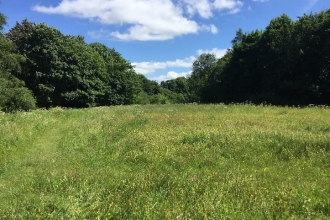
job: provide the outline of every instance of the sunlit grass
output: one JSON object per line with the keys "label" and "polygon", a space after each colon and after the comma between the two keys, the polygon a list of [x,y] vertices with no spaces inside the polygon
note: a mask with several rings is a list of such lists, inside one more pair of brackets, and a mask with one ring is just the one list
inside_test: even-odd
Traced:
{"label": "sunlit grass", "polygon": [[45,219],[49,218],[66,219],[248,219],[328,219],[330,215],[330,109],[323,107],[303,108],[305,109],[281,107],[245,105],[157,105],[153,106],[121,106],[74,110],[57,108],[48,111],[40,110],[28,113],[0,114],[0,219]]}

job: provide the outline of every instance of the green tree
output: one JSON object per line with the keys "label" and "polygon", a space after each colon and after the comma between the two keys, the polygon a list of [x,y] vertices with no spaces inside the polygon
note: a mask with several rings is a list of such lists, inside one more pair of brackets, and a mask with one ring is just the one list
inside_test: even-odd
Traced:
{"label": "green tree", "polygon": [[215,54],[204,53],[199,56],[193,63],[192,72],[188,78],[188,83],[190,96],[190,100],[193,102],[203,102],[203,95],[208,95],[204,93],[204,91],[205,85],[209,77],[215,70],[216,65],[217,61]]}
{"label": "green tree", "polygon": [[29,110],[35,108],[35,100],[32,95],[31,91],[24,87],[24,82],[17,79],[14,75],[19,75],[21,70],[20,64],[25,61],[24,57],[16,53],[15,46],[13,43],[7,40],[2,32],[3,27],[6,23],[6,17],[0,13],[0,71],[0,111],[11,112],[21,110]]}
{"label": "green tree", "polygon": [[250,101],[256,103],[264,102],[281,105],[330,104],[330,98],[330,9],[316,14],[304,15],[294,22],[287,15],[283,15],[270,21],[269,25],[262,31],[257,30],[249,33],[245,33],[240,29],[236,32],[236,36],[232,41],[233,46],[224,57],[220,59],[213,65],[199,65],[206,62],[200,62],[194,63],[192,76],[188,78],[189,86],[192,93],[194,101],[205,102],[241,102]]}
{"label": "green tree", "polygon": [[244,35],[243,31],[240,27],[238,31],[236,31],[236,35],[235,37],[231,42],[234,47],[237,43],[238,44],[242,43],[242,42]]}
{"label": "green tree", "polygon": [[205,94],[203,98],[205,103],[215,103],[224,102],[226,85],[225,83],[227,83],[224,79],[224,73],[232,57],[232,51],[230,48],[223,57],[218,60],[215,69],[211,74],[206,82],[204,92]]}
{"label": "green tree", "polygon": [[178,77],[178,78],[165,81],[162,81],[160,85],[163,88],[165,88],[179,95],[180,93],[183,98],[182,100],[181,98],[181,103],[184,103],[189,102],[189,90],[187,78],[183,77]]}
{"label": "green tree", "polygon": [[297,86],[296,86],[300,93],[300,97],[305,99],[299,101],[304,101],[305,104],[313,103],[314,104],[329,104],[330,102],[329,98],[330,94],[330,15],[330,9],[316,14],[304,15],[294,24],[294,37],[295,67],[292,71],[296,77],[295,81]]}
{"label": "green tree", "polygon": [[136,74],[133,67],[130,62],[126,60],[114,49],[110,49],[104,45],[99,43],[93,43],[88,46],[95,51],[102,57],[104,62],[106,66],[106,75],[104,89],[105,93],[101,98],[100,103],[103,105],[109,105],[130,104],[134,103],[136,98],[141,90],[140,83],[141,83],[138,74]]}
{"label": "green tree", "polygon": [[262,50],[262,56],[264,63],[264,71],[263,90],[267,92],[267,96],[265,101],[275,104],[286,104],[292,100],[298,100],[302,97],[299,93],[300,88],[296,82],[296,76],[293,71],[295,66],[294,61],[297,55],[297,51],[295,51],[293,46],[294,44],[295,38],[293,34],[294,30],[294,22],[285,14],[270,21],[264,32],[261,40]]}
{"label": "green tree", "polygon": [[39,107],[65,106],[70,107],[86,107],[98,105],[99,97],[103,95],[104,81],[106,74],[106,68],[102,57],[86,44],[81,36],[76,37],[63,35],[60,31],[44,24],[35,25],[25,20],[20,24],[18,24],[8,32],[7,37],[17,44],[20,53],[27,58],[27,62],[23,66],[23,73],[19,77],[26,82],[27,87],[32,90],[37,99],[37,103]]}
{"label": "green tree", "polygon": [[236,43],[233,47],[229,56],[226,56],[218,66],[222,72],[221,71],[222,94],[225,102],[243,102],[247,100],[252,101],[256,101],[262,85],[263,72],[260,43],[260,39],[262,35],[262,32],[258,30],[247,33],[239,37],[241,38],[240,43]]}
{"label": "green tree", "polygon": [[141,87],[142,91],[149,95],[155,95],[160,93],[160,88],[159,84],[155,81],[147,79],[144,75],[139,75],[139,78],[141,83]]}

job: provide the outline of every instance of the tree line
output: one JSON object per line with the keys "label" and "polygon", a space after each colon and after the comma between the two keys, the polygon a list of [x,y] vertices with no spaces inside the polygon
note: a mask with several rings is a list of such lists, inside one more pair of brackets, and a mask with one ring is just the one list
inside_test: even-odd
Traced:
{"label": "tree line", "polygon": [[6,16],[0,13],[0,110],[7,112],[40,108],[50,108],[55,106],[78,108],[100,106],[139,104],[157,104],[194,102],[199,103],[236,103],[249,101],[257,104],[265,102],[277,105],[287,105],[330,104],[330,10],[298,17],[297,21],[293,21],[285,14],[270,21],[269,25],[263,30],[257,30],[245,33],[240,28],[236,33],[235,37],[232,41],[232,46],[223,57],[219,59],[213,54],[201,54],[193,63],[190,76],[163,81],[159,84],[135,72],[134,68],[130,62],[122,57],[116,50],[99,43],[87,44],[82,36],[63,35],[59,30],[42,23],[36,24],[25,19],[10,29],[8,33],[3,33],[3,28],[6,23]]}
{"label": "tree line", "polygon": [[155,81],[150,80],[134,71],[134,67],[115,50],[99,43],[87,44],[82,36],[63,35],[59,30],[42,23],[36,24],[25,19],[10,29],[8,33],[3,33],[3,28],[6,23],[6,15],[0,14],[0,90],[0,110],[8,112],[38,108],[49,108],[59,106],[64,107],[79,108],[101,106],[139,104],[174,103],[182,102],[181,96],[161,86]]}
{"label": "tree line", "polygon": [[265,102],[277,105],[306,105],[310,104],[325,105],[330,105],[330,10],[312,14],[306,14],[293,21],[285,14],[270,21],[269,25],[263,30],[257,30],[245,33],[240,29],[236,32],[236,36],[232,41],[232,46],[222,58],[217,59],[214,54],[201,54],[193,64],[192,74],[187,78],[192,101],[203,103],[217,103],[221,102],[228,103],[238,103],[247,101],[258,104]]}

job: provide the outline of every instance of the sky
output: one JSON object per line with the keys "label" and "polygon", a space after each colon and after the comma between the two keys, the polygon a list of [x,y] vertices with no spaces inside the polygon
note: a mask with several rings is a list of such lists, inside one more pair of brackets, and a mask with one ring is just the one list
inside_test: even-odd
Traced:
{"label": "sky", "polygon": [[330,0],[1,0],[0,11],[7,16],[7,25],[4,31],[6,32],[16,24],[26,18],[30,21],[37,23],[44,23],[58,29],[65,35],[84,35],[86,43],[100,42],[108,47],[113,48],[134,65],[136,72],[144,75],[149,79],[159,82],[176,78],[182,76],[186,76],[191,73],[193,61],[202,53],[214,53],[218,58],[222,57],[231,46],[231,40],[235,37],[236,31],[240,28],[246,33],[257,29],[264,30],[271,20],[286,13],[293,21],[304,14],[317,13],[321,11],[330,9]]}

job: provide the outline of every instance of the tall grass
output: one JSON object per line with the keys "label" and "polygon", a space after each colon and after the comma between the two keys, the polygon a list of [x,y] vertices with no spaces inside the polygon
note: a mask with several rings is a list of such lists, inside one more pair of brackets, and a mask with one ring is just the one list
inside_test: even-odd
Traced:
{"label": "tall grass", "polygon": [[318,107],[300,109],[296,108],[246,105],[155,105],[153,106],[124,106],[95,108],[78,110],[57,108],[46,111],[40,110],[28,113],[0,114],[0,219],[198,219],[330,219],[330,109]]}

